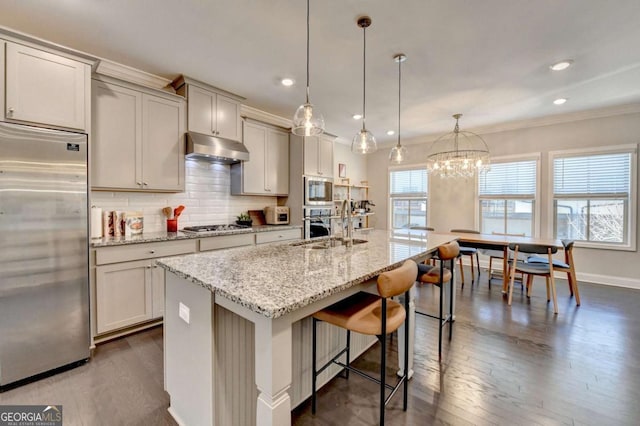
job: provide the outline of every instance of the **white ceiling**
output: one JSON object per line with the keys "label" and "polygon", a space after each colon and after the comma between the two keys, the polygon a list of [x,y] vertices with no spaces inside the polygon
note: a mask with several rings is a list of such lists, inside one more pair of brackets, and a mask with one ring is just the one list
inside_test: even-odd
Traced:
{"label": "white ceiling", "polygon": [[[327,131],[350,140],[361,125],[350,117],[362,108],[362,30],[356,26],[356,18],[366,13],[374,22],[367,32],[367,126],[380,142],[392,140],[385,131],[397,128],[397,65],[391,57],[402,51],[409,59],[403,65],[403,139],[451,131],[454,123],[451,114],[463,112],[462,129],[640,102],[640,0],[401,0],[311,0],[311,100],[324,115]],[[172,1],[168,0],[89,0],[25,1],[1,1],[0,24],[32,35],[171,79],[182,73],[245,97],[248,105],[289,118],[304,100],[306,7],[305,0]],[[575,61],[574,66],[563,72],[551,72],[549,64],[567,57]],[[278,82],[284,76],[296,79],[296,85],[288,89]],[[552,105],[557,97],[570,98],[564,106]]]}

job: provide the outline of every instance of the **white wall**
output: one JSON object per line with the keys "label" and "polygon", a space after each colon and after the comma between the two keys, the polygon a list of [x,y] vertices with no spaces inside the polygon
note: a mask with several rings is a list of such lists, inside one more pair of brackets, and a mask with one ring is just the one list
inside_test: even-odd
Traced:
{"label": "white wall", "polygon": [[[482,135],[494,157],[532,153],[541,153],[540,183],[541,187],[541,237],[551,237],[548,210],[552,201],[548,190],[549,168],[548,152],[552,151],[613,145],[634,144],[640,143],[640,113],[628,114],[486,134]],[[440,181],[434,177],[429,184],[429,224],[442,232],[453,228],[477,228],[476,180]],[[579,279],[593,282],[610,283],[629,287],[640,288],[640,255],[636,252],[578,248],[574,252]],[[376,202],[375,228],[387,229],[388,197],[388,149],[382,149],[368,157],[367,165],[371,187],[370,195]],[[409,146],[409,164],[424,164],[431,141],[425,139],[425,143]],[[636,232],[640,235],[640,226]]]}
{"label": "white wall", "polygon": [[336,141],[334,144],[334,183],[340,183],[339,170],[338,165],[341,163],[346,165],[346,176],[350,179],[350,183],[353,184],[359,185],[362,180],[367,180],[367,159],[365,155],[355,154],[351,152],[350,145]]}
{"label": "white wall", "polygon": [[153,232],[166,230],[165,220],[161,208],[168,206],[174,208],[181,204],[186,207],[179,219],[179,227],[198,225],[235,223],[236,216],[249,210],[261,210],[267,206],[277,204],[276,197],[246,196],[230,196],[230,165],[213,164],[206,161],[187,159],[185,170],[185,193],[156,193],[91,191],[91,204],[106,210],[143,211],[144,215],[144,232]]}

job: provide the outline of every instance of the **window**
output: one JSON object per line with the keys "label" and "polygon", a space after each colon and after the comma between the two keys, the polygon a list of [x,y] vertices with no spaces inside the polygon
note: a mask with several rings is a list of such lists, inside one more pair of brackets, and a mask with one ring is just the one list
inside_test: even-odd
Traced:
{"label": "window", "polygon": [[485,233],[520,234],[532,237],[535,233],[536,218],[537,168],[538,160],[531,160],[500,162],[493,162],[489,171],[479,175],[479,200],[480,232]]}
{"label": "window", "polygon": [[420,168],[416,169],[390,170],[390,225],[392,229],[403,228],[408,228],[416,226],[427,227],[427,173],[426,168]]}
{"label": "window", "polygon": [[572,239],[591,245],[625,248],[633,245],[632,230],[635,235],[635,224],[631,223],[635,216],[635,177],[636,151],[635,147],[613,149],[608,151],[553,154],[553,193],[554,237],[561,239]]}

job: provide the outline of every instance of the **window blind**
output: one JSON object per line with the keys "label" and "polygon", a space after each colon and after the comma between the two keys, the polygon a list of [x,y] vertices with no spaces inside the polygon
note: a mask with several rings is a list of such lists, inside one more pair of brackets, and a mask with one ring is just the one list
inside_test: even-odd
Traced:
{"label": "window blind", "polygon": [[536,160],[499,163],[492,163],[489,171],[479,175],[479,196],[531,196],[535,197],[536,191]]}
{"label": "window blind", "polygon": [[409,196],[414,197],[427,197],[427,172],[426,168],[424,169],[398,170],[390,172],[390,197],[405,197]]}
{"label": "window blind", "polygon": [[631,162],[631,153],[618,153],[560,158],[554,158],[554,195],[603,194],[615,195],[620,194],[629,194],[630,190]]}

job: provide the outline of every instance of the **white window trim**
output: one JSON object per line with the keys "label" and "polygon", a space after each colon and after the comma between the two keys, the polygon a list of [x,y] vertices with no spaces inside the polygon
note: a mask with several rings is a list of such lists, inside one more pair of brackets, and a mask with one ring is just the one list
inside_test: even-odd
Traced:
{"label": "white window trim", "polygon": [[[421,163],[408,165],[404,166],[402,165],[392,166],[388,166],[387,176],[386,177],[387,193],[386,197],[387,203],[387,229],[390,230],[394,229],[392,221],[392,213],[393,209],[391,200],[390,187],[390,173],[393,171],[404,170],[408,170],[427,169],[427,162]],[[429,224],[431,219],[430,214],[430,210],[429,195],[431,191],[431,183],[432,179],[429,178],[429,175],[427,171],[427,224]]]}
{"label": "white window trim", "polygon": [[[540,237],[541,227],[541,186],[540,182],[541,170],[541,153],[531,153],[520,155],[513,155],[494,157],[491,159],[491,163],[505,163],[523,161],[536,161],[536,190],[534,202],[534,224],[533,237],[538,238]],[[475,191],[476,195],[475,212],[476,229],[479,229],[480,225],[480,199],[478,178],[476,177]]]}
{"label": "white window trim", "polygon": [[574,246],[578,247],[624,251],[636,251],[637,243],[637,221],[638,173],[637,169],[638,159],[638,144],[626,144],[624,145],[615,145],[608,147],[583,148],[566,150],[552,151],[548,153],[549,170],[548,171],[548,190],[549,194],[548,211],[548,235],[554,238],[554,224],[556,219],[554,213],[554,160],[556,157],[571,156],[625,153],[632,152],[631,159],[631,184],[629,202],[629,231],[628,245],[618,244],[615,245],[581,241],[576,241]]}

